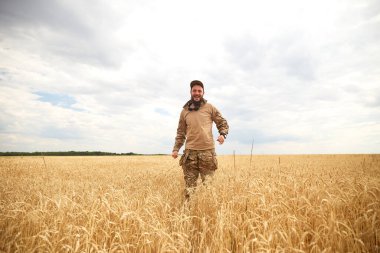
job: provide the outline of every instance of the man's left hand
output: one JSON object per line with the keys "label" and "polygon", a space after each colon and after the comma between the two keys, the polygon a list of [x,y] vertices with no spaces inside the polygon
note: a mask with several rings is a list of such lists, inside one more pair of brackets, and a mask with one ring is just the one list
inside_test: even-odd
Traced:
{"label": "man's left hand", "polygon": [[222,143],[223,144],[225,139],[223,135],[220,135],[217,140],[221,146]]}

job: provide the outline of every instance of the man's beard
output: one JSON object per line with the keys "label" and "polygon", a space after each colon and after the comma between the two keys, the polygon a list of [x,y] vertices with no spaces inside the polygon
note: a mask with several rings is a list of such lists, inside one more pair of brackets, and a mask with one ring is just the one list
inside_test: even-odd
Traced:
{"label": "man's beard", "polygon": [[199,101],[195,101],[193,96],[191,99],[191,101],[189,106],[189,110],[191,111],[195,110],[195,111],[199,110],[200,107],[203,100],[203,96],[202,98],[201,96]]}

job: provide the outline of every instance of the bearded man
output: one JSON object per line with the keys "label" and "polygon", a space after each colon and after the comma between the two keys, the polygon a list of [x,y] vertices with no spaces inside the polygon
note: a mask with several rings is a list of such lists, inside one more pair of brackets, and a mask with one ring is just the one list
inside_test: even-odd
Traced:
{"label": "bearded man", "polygon": [[212,124],[215,123],[219,133],[217,140],[220,144],[223,144],[228,133],[229,127],[227,122],[222,116],[220,112],[203,98],[204,92],[204,85],[200,80],[195,80],[190,83],[190,89],[191,99],[184,105],[180,115],[175,142],[172,153],[172,158],[177,158],[180,149],[185,142],[185,149],[180,159],[179,163],[183,170],[186,187],[185,192],[185,198],[188,199],[196,186],[199,175],[204,183],[208,176],[213,177],[215,171],[218,167],[215,150],[215,146],[212,131]]}

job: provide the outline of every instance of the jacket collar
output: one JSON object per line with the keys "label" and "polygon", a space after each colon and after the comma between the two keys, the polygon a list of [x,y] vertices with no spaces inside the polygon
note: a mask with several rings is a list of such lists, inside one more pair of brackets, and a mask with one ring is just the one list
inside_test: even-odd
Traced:
{"label": "jacket collar", "polygon": [[[187,103],[186,101],[186,104],[182,107],[188,109],[192,102],[191,98]],[[207,100],[203,98],[201,100],[201,106],[202,106],[207,103]]]}

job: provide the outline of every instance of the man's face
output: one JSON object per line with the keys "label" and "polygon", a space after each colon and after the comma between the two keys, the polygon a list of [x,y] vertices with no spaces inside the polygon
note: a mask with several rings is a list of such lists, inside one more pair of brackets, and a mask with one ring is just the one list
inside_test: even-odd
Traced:
{"label": "man's face", "polygon": [[194,101],[200,101],[203,96],[204,92],[203,93],[203,88],[201,86],[197,85],[196,85],[192,87],[191,92],[191,96]]}

